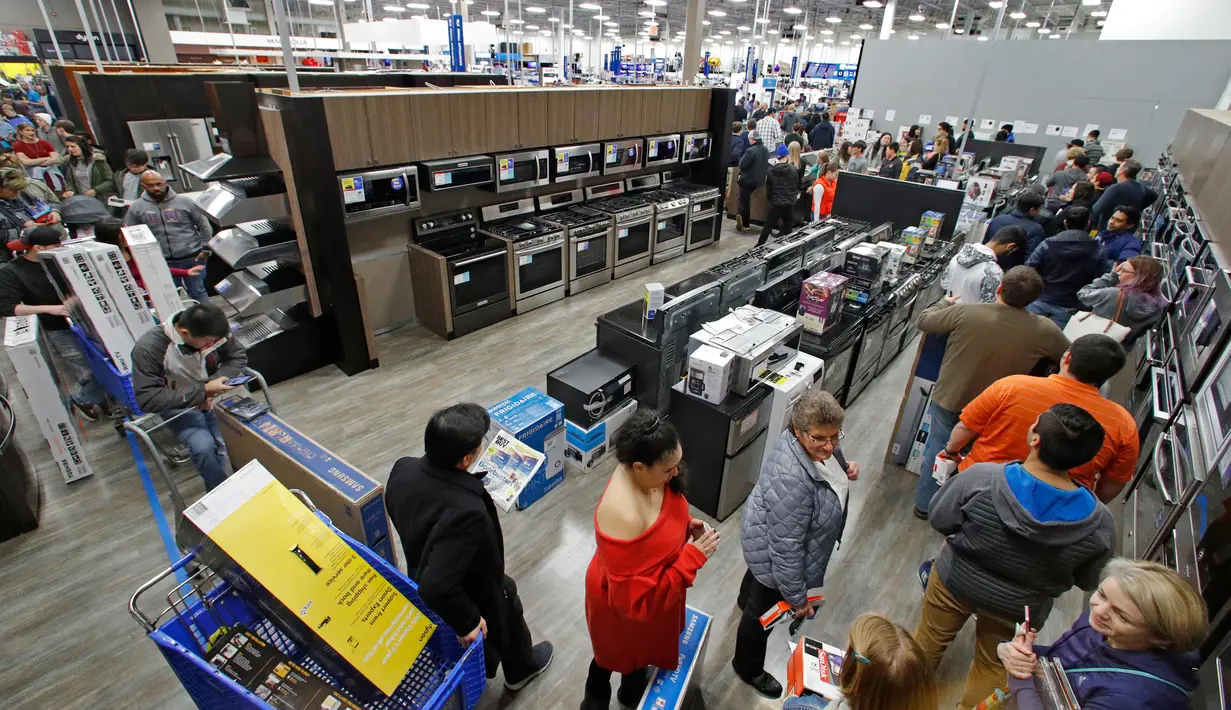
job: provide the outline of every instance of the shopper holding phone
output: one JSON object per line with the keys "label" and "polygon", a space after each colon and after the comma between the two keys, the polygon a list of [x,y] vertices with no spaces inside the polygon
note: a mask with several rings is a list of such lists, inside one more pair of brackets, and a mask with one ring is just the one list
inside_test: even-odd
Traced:
{"label": "shopper holding phone", "polygon": [[808,589],[822,586],[834,546],[840,541],[846,521],[849,483],[858,479],[859,465],[846,461],[839,447],[845,413],[831,394],[817,387],[804,394],[792,410],[791,427],[780,435],[744,507],[741,535],[742,549],[747,568],[736,603],[743,611],[738,627],[733,667],[738,677],[765,697],[778,698],[783,688],[764,668],[769,633],[762,628],[760,616],[783,600],[792,605],[795,618],[809,618],[816,613],[808,601]]}

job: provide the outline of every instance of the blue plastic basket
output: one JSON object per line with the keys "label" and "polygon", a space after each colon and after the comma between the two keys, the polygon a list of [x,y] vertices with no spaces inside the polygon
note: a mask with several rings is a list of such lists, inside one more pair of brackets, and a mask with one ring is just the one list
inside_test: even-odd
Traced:
{"label": "blue plastic basket", "polygon": [[136,403],[131,375],[124,375],[119,373],[109,359],[82,330],[79,326],[72,324],[71,328],[82,347],[91,370],[103,389],[135,415],[145,414]]}
{"label": "blue plastic basket", "polygon": [[[197,597],[178,615],[174,615],[149,635],[198,707],[204,710],[251,708],[273,710],[271,706],[205,661],[202,646],[219,628],[219,621],[226,625],[242,624],[335,688],[342,686],[307,653],[297,647],[285,633],[262,615],[260,610],[227,582],[207,593],[210,609]],[[365,546],[334,528],[337,534],[438,626],[422,652],[394,695],[363,706],[375,710],[472,710],[487,686],[482,637],[466,648],[461,648],[454,631],[424,605],[417,591],[417,585]]]}

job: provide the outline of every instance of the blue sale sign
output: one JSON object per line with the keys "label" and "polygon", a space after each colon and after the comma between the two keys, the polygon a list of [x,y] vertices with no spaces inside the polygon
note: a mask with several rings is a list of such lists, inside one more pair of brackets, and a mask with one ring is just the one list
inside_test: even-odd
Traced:
{"label": "blue sale sign", "polygon": [[701,665],[704,646],[711,620],[710,616],[692,607],[686,607],[684,628],[680,636],[679,665],[675,670],[666,671],[661,669],[655,669],[645,692],[638,706],[639,710],[678,710],[683,707],[687,693],[697,670]]}
{"label": "blue sale sign", "polygon": [[450,14],[447,23],[451,68],[452,72],[466,72],[464,48],[463,29],[462,18],[460,14]]}

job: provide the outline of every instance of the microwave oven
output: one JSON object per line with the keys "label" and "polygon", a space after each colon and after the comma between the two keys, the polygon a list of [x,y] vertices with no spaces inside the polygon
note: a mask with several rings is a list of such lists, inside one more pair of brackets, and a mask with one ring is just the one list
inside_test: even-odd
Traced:
{"label": "microwave oven", "polygon": [[643,151],[644,139],[638,138],[636,139],[608,142],[603,142],[603,175],[607,175],[638,170],[643,167]]}
{"label": "microwave oven", "polygon": [[680,153],[680,134],[675,134],[665,135],[645,138],[645,151],[644,162],[646,167],[663,165],[664,166],[679,163]]}
{"label": "microwave oven", "polygon": [[599,176],[601,169],[602,146],[598,143],[557,147],[552,149],[552,159],[550,169],[550,174],[552,182],[559,182]]}
{"label": "microwave oven", "polygon": [[434,192],[467,187],[477,187],[491,184],[494,180],[495,164],[492,156],[481,155],[461,158],[419,162],[419,172],[425,189],[430,192]]}
{"label": "microwave oven", "polygon": [[386,169],[338,174],[338,178],[346,221],[356,221],[416,209],[420,207],[419,188],[417,180],[417,169],[414,165]]}
{"label": "microwave oven", "polygon": [[549,151],[544,149],[516,153],[500,154],[495,156],[496,175],[495,182],[495,192],[504,192],[546,185],[549,183],[548,157]]}
{"label": "microwave oven", "polygon": [[681,162],[686,163],[704,160],[709,158],[711,151],[712,141],[712,137],[710,133],[694,133],[683,135],[682,156]]}

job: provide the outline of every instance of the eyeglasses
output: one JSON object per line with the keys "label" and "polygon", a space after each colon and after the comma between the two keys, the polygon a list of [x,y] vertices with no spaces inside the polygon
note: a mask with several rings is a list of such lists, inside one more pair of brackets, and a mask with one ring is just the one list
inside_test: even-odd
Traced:
{"label": "eyeglasses", "polygon": [[830,444],[828,445],[837,446],[845,437],[845,433],[841,429],[836,436],[828,437],[813,437],[810,433],[805,430],[801,430],[801,434],[814,444],[819,445]]}

